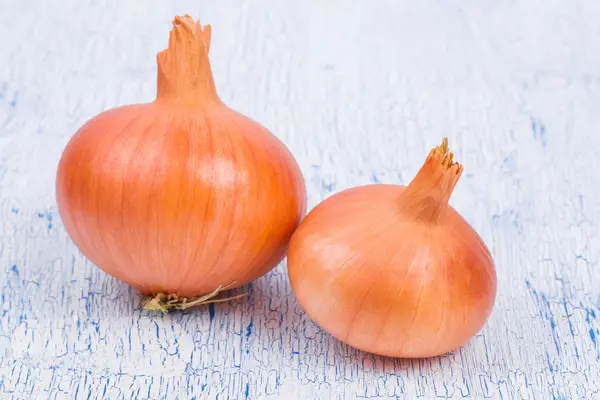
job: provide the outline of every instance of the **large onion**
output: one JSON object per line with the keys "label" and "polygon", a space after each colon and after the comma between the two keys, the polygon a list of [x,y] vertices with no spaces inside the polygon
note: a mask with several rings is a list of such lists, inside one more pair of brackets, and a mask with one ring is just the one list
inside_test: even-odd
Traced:
{"label": "large onion", "polygon": [[[58,170],[56,188],[59,211],[66,229],[74,242],[89,259],[109,274],[132,285],[145,294],[156,297],[148,307],[165,309],[199,303],[197,296],[207,293],[214,295],[223,288],[239,286],[256,279],[276,266],[284,257],[289,239],[305,212],[305,187],[299,168],[287,148],[274,136],[259,124],[225,106],[217,95],[209,63],[210,26],[203,27],[187,16],[175,18],[169,41],[169,48],[158,55],[158,96],[152,103],[126,106],[104,112],[88,121],[74,136],[64,151]],[[200,298],[204,302],[209,300],[209,296]]]}

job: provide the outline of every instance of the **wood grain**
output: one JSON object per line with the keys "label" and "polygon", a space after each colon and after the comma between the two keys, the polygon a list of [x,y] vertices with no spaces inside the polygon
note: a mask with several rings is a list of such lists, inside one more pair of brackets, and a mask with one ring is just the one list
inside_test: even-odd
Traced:
{"label": "wood grain", "polygon": [[[121,0],[0,0],[0,398],[15,399],[462,399],[600,399],[600,159],[597,154],[600,144],[600,5],[590,1],[531,0],[525,2],[365,1],[303,0],[145,1]],[[156,93],[156,53],[166,47],[171,18],[186,12],[213,26],[211,57],[218,91],[227,104],[264,124],[292,149],[306,178],[310,207],[343,188],[372,182],[405,183],[414,176],[428,150],[446,136],[465,170],[450,202],[477,229],[492,251],[498,269],[498,298],[493,314],[483,331],[466,346],[442,358],[410,361],[386,359],[359,352],[339,343],[308,320],[296,302],[287,280],[285,263],[250,286],[247,300],[162,316],[137,310],[137,293],[89,264],[71,244],[56,214],[54,187],[56,164],[67,141],[84,121],[103,110],[122,104],[151,101]]]}

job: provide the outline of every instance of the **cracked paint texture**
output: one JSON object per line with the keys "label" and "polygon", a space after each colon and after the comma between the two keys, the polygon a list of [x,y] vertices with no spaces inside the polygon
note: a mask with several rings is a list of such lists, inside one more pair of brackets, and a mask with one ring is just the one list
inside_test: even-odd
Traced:
{"label": "cracked paint texture", "polygon": [[[600,4],[589,1],[532,0],[524,2],[448,1],[266,0],[180,1],[0,0],[0,399],[301,399],[600,399],[600,139]],[[310,207],[343,188],[368,183],[408,183],[430,150],[445,135],[465,170],[450,202],[479,232],[492,251],[498,271],[498,295],[495,309],[485,328],[464,347],[445,356],[424,360],[396,360],[362,353],[338,342],[309,320],[296,303],[287,280],[285,263],[248,287],[248,299],[162,316],[137,310],[138,293],[92,266],[69,241],[56,210],[53,185],[58,159],[69,138],[89,117],[114,106],[152,100],[155,93],[155,54],[166,46],[172,17],[186,12],[213,26],[212,63],[219,94],[227,104],[264,124],[286,143],[297,158],[306,180]]]}

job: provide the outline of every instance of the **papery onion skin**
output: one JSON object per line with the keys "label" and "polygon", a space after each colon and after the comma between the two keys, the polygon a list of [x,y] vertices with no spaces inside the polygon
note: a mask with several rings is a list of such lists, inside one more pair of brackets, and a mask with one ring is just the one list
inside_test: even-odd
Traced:
{"label": "papery onion skin", "polygon": [[120,107],[101,113],[83,126],[69,142],[61,158],[57,175],[56,192],[60,216],[72,240],[91,261],[110,275],[128,283],[147,295],[161,293],[194,296],[210,292],[221,286],[238,287],[254,280],[274,268],[285,255],[290,237],[306,211],[305,185],[299,168],[287,147],[261,125],[225,106],[217,96],[208,59],[210,26],[203,27],[187,16],[176,18],[167,50],[158,55],[159,73],[157,99],[152,103]]}
{"label": "papery onion skin", "polygon": [[332,196],[314,208],[303,221],[292,237],[288,255],[288,272],[293,291],[300,305],[317,324],[340,340],[363,351],[392,357],[417,358],[441,355],[462,346],[483,327],[492,310],[496,294],[496,273],[491,255],[480,237],[462,217],[446,202],[463,168],[451,171],[452,177],[448,178],[447,171],[437,174],[429,174],[431,155],[413,182],[412,194],[404,186],[379,184],[352,188]]}

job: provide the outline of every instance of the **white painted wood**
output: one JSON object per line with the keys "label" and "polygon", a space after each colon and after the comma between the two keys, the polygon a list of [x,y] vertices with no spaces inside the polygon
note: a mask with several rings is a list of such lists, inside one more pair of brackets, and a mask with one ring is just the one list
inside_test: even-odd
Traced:
{"label": "white painted wood", "polygon": [[[10,399],[412,399],[416,398],[481,399],[600,399],[600,177],[600,51],[600,3],[583,0],[474,1],[408,0],[353,1],[311,0],[140,1],[136,0],[0,0],[0,398]],[[412,178],[427,152],[445,134],[466,170],[450,202],[469,220],[492,249],[497,264],[499,287],[496,309],[484,330],[465,347],[445,357],[416,361],[384,359],[350,349],[325,334],[302,313],[289,287],[284,264],[252,285],[250,299],[161,317],[136,310],[137,294],[88,263],[71,244],[57,216],[54,195],[54,169],[67,140],[85,120],[103,110],[126,103],[152,101],[155,91],[155,54],[166,46],[172,16],[188,12],[213,26],[212,63],[219,91],[226,103],[271,128],[294,152],[305,176],[312,206],[332,193],[351,186],[374,182],[405,183]]]}

